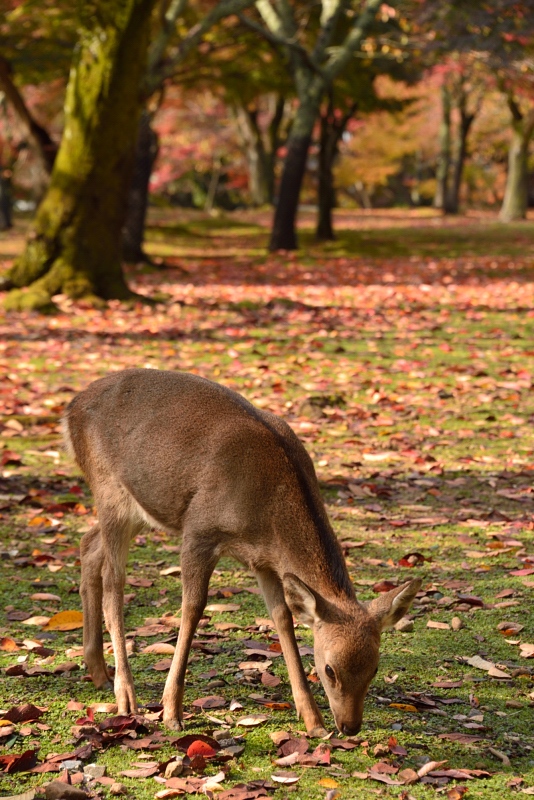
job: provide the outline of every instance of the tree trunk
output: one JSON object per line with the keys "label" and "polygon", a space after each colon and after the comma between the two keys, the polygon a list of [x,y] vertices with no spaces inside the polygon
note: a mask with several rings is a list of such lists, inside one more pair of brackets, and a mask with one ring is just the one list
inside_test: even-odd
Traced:
{"label": "tree trunk", "polygon": [[441,88],[442,110],[442,117],[439,130],[439,138],[440,150],[436,173],[437,182],[435,195],[433,204],[435,208],[444,209],[448,188],[448,181],[450,165],[451,123],[451,100],[448,86],[444,83]]}
{"label": "tree trunk", "polygon": [[121,265],[121,233],[134,158],[140,108],[140,85],[146,64],[151,12],[157,0],[100,0],[97,14],[91,15],[88,29],[82,32],[71,71],[65,101],[65,128],[47,192],[38,210],[33,232],[29,236],[25,251],[9,272],[8,281],[17,288],[8,295],[7,303],[10,308],[41,308],[49,306],[53,295],[60,292],[72,297],[125,298],[133,296],[126,284]]}
{"label": "tree trunk", "polygon": [[0,84],[16,115],[19,122],[24,130],[29,141],[33,147],[44,171],[47,175],[51,173],[58,148],[56,144],[51,138],[47,130],[36,121],[28,108],[22,95],[13,80],[11,64],[4,58],[0,56]]}
{"label": "tree trunk", "polygon": [[504,198],[499,217],[501,221],[508,222],[526,218],[527,206],[528,150],[533,131],[534,120],[521,118],[512,120],[512,138],[509,149],[508,160],[508,171]]}
{"label": "tree trunk", "polygon": [[316,231],[316,238],[321,241],[333,241],[335,237],[332,217],[335,204],[335,193],[333,175],[333,165],[337,150],[338,136],[334,127],[333,110],[330,106],[328,112],[321,117],[321,127],[318,164],[318,217]]}
{"label": "tree trunk", "polygon": [[308,153],[312,137],[313,127],[319,111],[320,96],[310,93],[301,101],[295,117],[287,145],[287,152],[282,173],[277,204],[269,246],[269,251],[297,249],[298,245],[296,230],[296,222],[300,193],[305,173]]}
{"label": "tree trunk", "polygon": [[154,163],[157,157],[159,144],[157,134],[152,128],[149,114],[143,110],[139,124],[133,175],[129,191],[127,202],[126,220],[122,230],[122,252],[124,260],[129,263],[149,262],[150,260],[143,250],[144,235],[149,195],[149,183]]}
{"label": "tree trunk", "polygon": [[452,181],[448,187],[444,205],[444,212],[450,214],[457,214],[459,210],[459,199],[463,172],[467,151],[467,142],[470,129],[475,117],[475,114],[467,114],[464,107],[460,107],[460,122],[458,130],[458,139],[452,173]]}
{"label": "tree trunk", "polygon": [[11,198],[10,181],[0,170],[0,231],[6,230],[12,228],[11,203]]}
{"label": "tree trunk", "polygon": [[248,168],[248,186],[251,204],[255,206],[262,206],[270,201],[267,170],[267,157],[261,131],[258,124],[258,109],[252,109],[242,106],[237,109],[237,119],[243,142],[245,146]]}

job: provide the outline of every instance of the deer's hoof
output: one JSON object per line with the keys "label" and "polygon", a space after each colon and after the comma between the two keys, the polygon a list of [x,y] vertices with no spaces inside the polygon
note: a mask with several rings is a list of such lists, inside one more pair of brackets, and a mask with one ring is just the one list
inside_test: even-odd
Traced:
{"label": "deer's hoof", "polygon": [[166,719],[164,716],[163,721],[165,726],[172,730],[180,731],[184,729],[183,721],[175,718]]}
{"label": "deer's hoof", "polygon": [[311,730],[307,731],[307,735],[311,738],[321,738],[328,735],[328,731],[324,727],[319,725],[312,728]]}

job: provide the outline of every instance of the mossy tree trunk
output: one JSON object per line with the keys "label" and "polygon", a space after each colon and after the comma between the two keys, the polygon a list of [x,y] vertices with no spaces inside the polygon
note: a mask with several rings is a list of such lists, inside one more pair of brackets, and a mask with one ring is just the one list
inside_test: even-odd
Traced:
{"label": "mossy tree trunk", "polygon": [[509,97],[508,102],[512,116],[512,136],[509,148],[508,161],[508,171],[504,198],[499,217],[502,222],[524,219],[526,216],[528,201],[528,153],[530,141],[534,132],[534,108],[527,113],[523,113],[513,98]]}
{"label": "mossy tree trunk", "polygon": [[25,251],[9,272],[8,281],[15,287],[7,297],[8,308],[46,308],[54,294],[64,293],[72,297],[127,298],[131,295],[124,278],[121,265],[121,234],[135,151],[141,102],[140,84],[145,72],[151,15],[156,0],[99,0],[97,14],[93,13],[82,29],[68,83],[65,104],[65,128],[47,192],[38,210],[33,230],[28,239]]}

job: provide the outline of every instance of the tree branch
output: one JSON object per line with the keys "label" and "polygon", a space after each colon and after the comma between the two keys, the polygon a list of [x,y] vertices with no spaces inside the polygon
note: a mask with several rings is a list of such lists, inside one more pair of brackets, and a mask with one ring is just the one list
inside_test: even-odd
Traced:
{"label": "tree branch", "polygon": [[[246,8],[254,4],[254,0],[220,0],[220,2],[195,25],[191,28],[183,39],[179,42],[177,52],[170,63],[163,68],[159,59],[159,66],[146,76],[145,83],[145,94],[149,96],[156,91],[166,78],[171,77],[177,66],[200,41],[203,35],[222,19],[229,16],[237,15]],[[176,5],[180,5],[180,0],[176,0]]]}
{"label": "tree branch", "polygon": [[376,14],[382,4],[382,0],[367,0],[366,4],[358,17],[342,45],[335,51],[323,70],[324,76],[329,83],[339,74],[348,63],[353,55],[354,51],[360,47],[361,43],[375,20]]}
{"label": "tree branch", "polygon": [[34,147],[45,171],[50,175],[57,152],[57,146],[48,133],[33,117],[24,100],[18,88],[13,81],[11,66],[7,60],[0,56],[0,84],[12,106],[30,141]]}

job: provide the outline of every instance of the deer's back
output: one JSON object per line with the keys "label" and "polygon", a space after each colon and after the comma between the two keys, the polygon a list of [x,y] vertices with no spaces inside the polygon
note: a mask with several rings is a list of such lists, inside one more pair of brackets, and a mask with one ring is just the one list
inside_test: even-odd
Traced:
{"label": "deer's back", "polygon": [[95,495],[111,476],[119,480],[148,514],[170,528],[177,526],[186,508],[201,493],[204,504],[217,506],[220,514],[230,507],[242,525],[251,516],[257,520],[272,503],[280,503],[285,490],[295,501],[304,486],[314,503],[318,502],[315,474],[309,457],[298,439],[284,421],[253,406],[235,392],[194,375],[153,370],[129,370],[97,380],[71,402],[66,414],[69,437],[77,461],[84,472]]}

